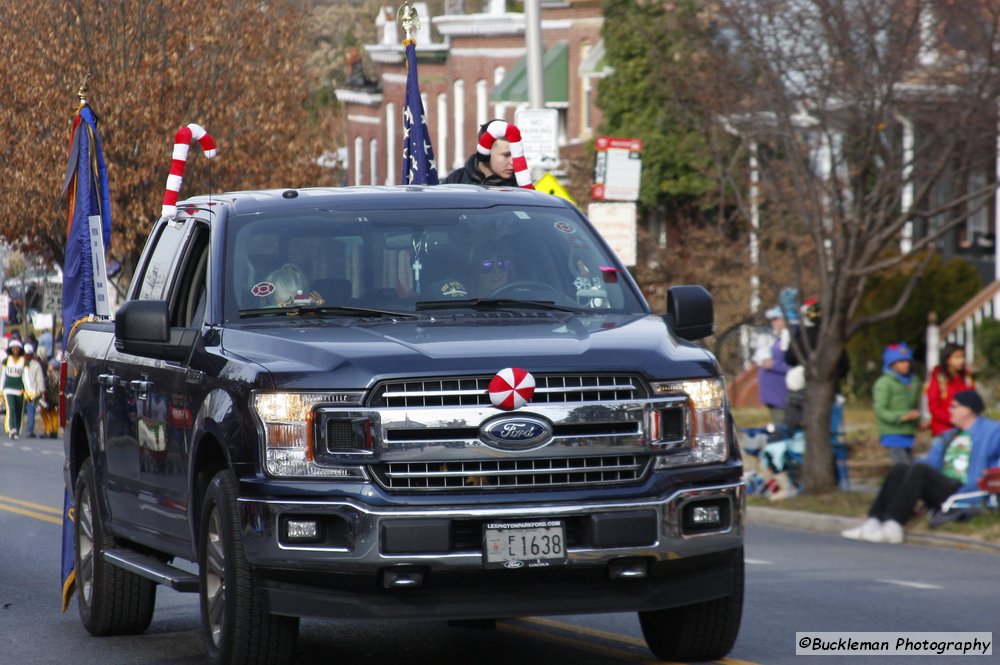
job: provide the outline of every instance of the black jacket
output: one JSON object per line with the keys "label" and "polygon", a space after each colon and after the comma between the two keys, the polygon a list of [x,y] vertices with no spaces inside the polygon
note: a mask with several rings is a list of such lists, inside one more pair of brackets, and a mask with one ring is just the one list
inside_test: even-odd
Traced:
{"label": "black jacket", "polygon": [[473,153],[466,162],[464,166],[453,171],[444,179],[444,183],[451,184],[472,184],[488,186],[506,186],[517,187],[516,177],[502,178],[496,175],[486,176],[479,170],[477,154]]}

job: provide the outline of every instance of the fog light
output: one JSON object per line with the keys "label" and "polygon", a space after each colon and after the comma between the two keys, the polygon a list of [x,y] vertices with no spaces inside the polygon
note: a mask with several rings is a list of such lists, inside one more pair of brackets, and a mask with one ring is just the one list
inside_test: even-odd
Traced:
{"label": "fog light", "polygon": [[289,540],[298,541],[309,541],[318,539],[319,535],[319,525],[317,521],[313,520],[288,520],[286,524],[286,535]]}
{"label": "fog light", "polygon": [[692,507],[691,516],[691,520],[694,525],[704,526],[717,525],[721,523],[721,512],[719,506],[715,505],[701,505]]}
{"label": "fog light", "polygon": [[399,568],[397,569],[388,569],[384,570],[383,579],[383,586],[386,588],[403,588],[418,587],[422,585],[424,578],[424,573],[422,569],[416,568]]}
{"label": "fog light", "polygon": [[608,571],[610,579],[641,579],[647,577],[649,565],[647,560],[643,559],[618,559],[611,561],[608,565]]}

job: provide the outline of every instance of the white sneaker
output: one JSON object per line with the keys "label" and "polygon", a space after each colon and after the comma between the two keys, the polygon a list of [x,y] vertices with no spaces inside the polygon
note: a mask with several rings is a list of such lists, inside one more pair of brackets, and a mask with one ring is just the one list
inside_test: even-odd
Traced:
{"label": "white sneaker", "polygon": [[897,522],[893,520],[888,520],[882,524],[881,531],[881,538],[879,542],[894,544],[900,544],[904,542],[904,531],[902,526]]}
{"label": "white sneaker", "polygon": [[882,523],[875,518],[870,517],[860,526],[845,530],[840,534],[845,538],[853,540],[866,540],[871,541],[876,534],[880,535]]}

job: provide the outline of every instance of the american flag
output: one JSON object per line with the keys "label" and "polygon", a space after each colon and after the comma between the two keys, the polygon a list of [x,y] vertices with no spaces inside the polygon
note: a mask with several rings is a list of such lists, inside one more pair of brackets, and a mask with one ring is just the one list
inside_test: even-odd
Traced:
{"label": "american flag", "polygon": [[433,150],[431,143],[419,89],[415,44],[414,40],[406,40],[405,47],[408,68],[405,103],[403,113],[403,147],[402,170],[404,184],[422,184],[437,185],[439,181]]}

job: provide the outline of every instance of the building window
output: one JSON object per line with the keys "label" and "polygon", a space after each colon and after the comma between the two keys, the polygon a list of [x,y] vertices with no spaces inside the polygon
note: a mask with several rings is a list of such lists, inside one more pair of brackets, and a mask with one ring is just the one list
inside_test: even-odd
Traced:
{"label": "building window", "polygon": [[386,103],[386,152],[387,162],[385,185],[396,185],[395,165],[401,160],[401,154],[397,149],[396,144],[397,126],[396,107],[396,103]]}
{"label": "building window", "polygon": [[454,149],[453,168],[457,168],[463,165],[466,158],[464,144],[465,118],[464,81],[458,79],[453,85],[454,132]]}
{"label": "building window", "polygon": [[447,93],[440,93],[437,98],[437,141],[435,154],[439,162],[439,174],[442,178],[448,173],[447,162],[448,128]]}
{"label": "building window", "polygon": [[476,84],[476,126],[480,127],[489,120],[488,113],[488,97],[487,84],[486,80],[479,80]]}
{"label": "building window", "polygon": [[378,185],[378,170],[377,166],[378,152],[378,140],[373,138],[369,143],[369,184],[374,185]]}
{"label": "building window", "polygon": [[357,136],[354,142],[354,153],[353,157],[354,161],[354,178],[353,185],[362,185],[363,163],[363,137]]}

